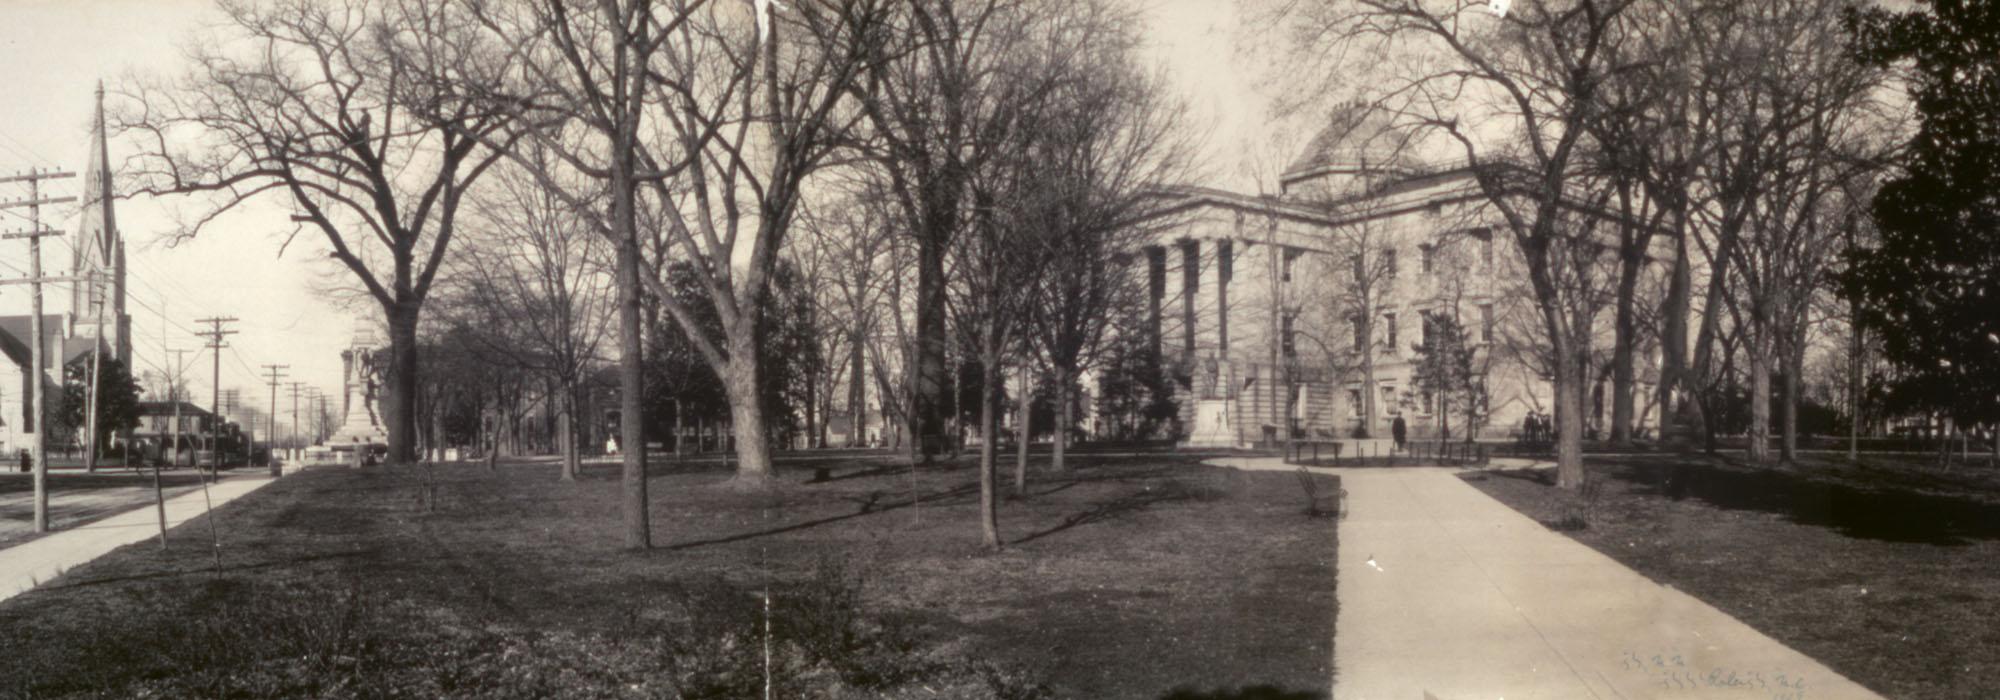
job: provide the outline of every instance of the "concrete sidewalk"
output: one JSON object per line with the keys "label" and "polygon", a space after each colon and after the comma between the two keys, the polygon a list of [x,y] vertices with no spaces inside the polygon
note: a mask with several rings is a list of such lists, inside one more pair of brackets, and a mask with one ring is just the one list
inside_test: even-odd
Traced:
{"label": "concrete sidewalk", "polygon": [[[83,526],[60,531],[0,551],[0,601],[16,596],[52,579],[70,569],[99,557],[118,547],[158,537],[158,515],[154,505],[148,504]],[[229,476],[209,486],[209,495],[215,508],[274,481],[267,475]],[[168,527],[172,528],[206,512],[208,502],[197,486],[193,491],[168,500],[165,505]],[[184,532],[169,533],[176,542],[199,542],[208,547],[208,534],[204,531],[196,538]]]}
{"label": "concrete sidewalk", "polygon": [[[1348,511],[1340,525],[1334,699],[1339,700],[1590,698],[1875,699],[1878,695],[1691,596],[1655,583],[1609,558],[1522,515],[1468,485],[1447,468],[1313,469],[1341,476]],[[1246,469],[1295,471],[1277,459],[1230,459],[1210,463]]]}

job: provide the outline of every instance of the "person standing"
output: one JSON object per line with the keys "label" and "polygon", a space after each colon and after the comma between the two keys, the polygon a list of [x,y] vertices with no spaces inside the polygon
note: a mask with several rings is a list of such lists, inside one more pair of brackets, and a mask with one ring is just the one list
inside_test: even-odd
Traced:
{"label": "person standing", "polygon": [[1404,417],[1398,412],[1392,424],[1392,436],[1396,451],[1404,451],[1407,437],[1407,426]]}

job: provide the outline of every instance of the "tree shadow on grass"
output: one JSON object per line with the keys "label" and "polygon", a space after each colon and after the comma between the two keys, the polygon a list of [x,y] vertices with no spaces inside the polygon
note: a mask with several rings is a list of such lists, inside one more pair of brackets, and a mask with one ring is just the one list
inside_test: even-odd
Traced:
{"label": "tree shadow on grass", "polygon": [[1657,496],[1676,501],[1693,499],[1727,510],[1746,510],[1781,515],[1796,523],[1831,528],[1849,537],[1896,542],[1954,546],[1981,540],[2000,539],[2000,505],[1947,495],[1919,493],[1895,488],[1869,488],[1818,480],[1795,472],[1763,468],[1730,468],[1698,463],[1677,462],[1669,466],[1618,465],[1598,470],[1597,474],[1633,484],[1632,493]]}
{"label": "tree shadow on grass", "polygon": [[864,500],[847,499],[858,503],[859,509],[855,512],[803,521],[777,527],[700,540],[695,540],[667,545],[661,549],[676,551],[711,545],[730,543],[802,530],[871,515],[886,513],[922,504],[947,503],[963,497],[977,493],[978,485],[974,482],[909,500],[900,500],[881,505],[880,499],[871,497]]}
{"label": "tree shadow on grass", "polygon": [[1150,487],[1121,494],[1112,498],[1096,502],[1084,510],[1065,517],[1054,525],[1015,540],[1013,544],[1023,544],[1084,525],[1112,520],[1141,511],[1161,503],[1198,500],[1210,496],[1204,490],[1174,481],[1168,481],[1156,488]]}
{"label": "tree shadow on grass", "polygon": [[1307,691],[1294,691],[1270,685],[1255,685],[1233,689],[1218,689],[1207,691],[1200,691],[1188,688],[1177,688],[1161,696],[1159,700],[1321,700],[1326,696],[1322,693]]}

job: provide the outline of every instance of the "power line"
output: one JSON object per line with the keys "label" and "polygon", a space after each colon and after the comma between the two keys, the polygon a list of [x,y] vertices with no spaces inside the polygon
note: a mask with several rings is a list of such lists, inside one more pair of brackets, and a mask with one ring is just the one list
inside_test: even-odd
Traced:
{"label": "power line", "polygon": [[55,167],[55,161],[46,157],[12,136],[4,132],[0,132],[0,137],[18,146],[20,150],[0,144],[0,147],[13,153],[24,160],[34,161],[39,165]]}
{"label": "power line", "polygon": [[276,443],[276,417],[278,412],[277,403],[277,388],[282,378],[282,370],[288,368],[288,365],[272,364],[262,365],[269,371],[270,401],[270,407],[266,440],[267,444],[275,447]]}
{"label": "power line", "polygon": [[47,532],[49,527],[45,416],[46,396],[44,371],[46,346],[42,302],[42,286],[47,279],[41,273],[40,241],[43,237],[60,234],[41,225],[41,205],[75,200],[72,198],[42,198],[41,181],[74,177],[74,173],[62,171],[32,171],[27,174],[0,178],[0,183],[27,182],[29,190],[28,199],[0,205],[0,209],[22,206],[29,208],[29,231],[0,235],[4,239],[27,239],[29,243],[30,269],[27,278],[15,281],[28,283],[32,286],[31,353],[32,370],[23,386],[32,395],[32,417],[24,424],[33,430],[32,446],[34,503],[33,523],[35,532]]}
{"label": "power line", "polygon": [[219,431],[222,414],[220,385],[219,387],[221,350],[226,347],[223,337],[237,333],[237,331],[224,329],[224,325],[239,320],[233,317],[213,317],[195,320],[199,324],[209,324],[211,329],[201,334],[210,338],[207,348],[211,350],[213,362],[212,389],[212,408],[217,418],[211,424],[211,473],[219,471]]}

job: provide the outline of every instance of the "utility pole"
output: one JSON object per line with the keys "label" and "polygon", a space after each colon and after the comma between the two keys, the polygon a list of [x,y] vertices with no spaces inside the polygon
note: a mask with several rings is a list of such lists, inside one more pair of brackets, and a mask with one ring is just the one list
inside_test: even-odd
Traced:
{"label": "utility pole", "polygon": [[[168,367],[168,390],[169,400],[174,409],[170,443],[172,450],[170,459],[178,467],[180,451],[181,401],[178,392],[179,375],[185,369],[181,357],[188,351],[184,349],[169,349],[164,350],[173,356]],[[162,548],[167,549],[167,526],[160,475],[160,468],[155,461],[154,472],[154,485],[156,496],[156,506]]]}
{"label": "utility pole", "polygon": [[[270,450],[275,450],[277,442],[275,426],[278,409],[276,402],[278,385],[281,378],[281,370],[288,368],[288,365],[268,364],[263,366],[269,374],[270,396],[270,412],[267,418],[267,432],[266,441]],[[254,442],[252,451],[254,454]]]}
{"label": "utility pole", "polygon": [[209,445],[211,454],[210,465],[211,477],[219,473],[219,434],[222,412],[219,384],[220,351],[226,347],[224,337],[238,332],[224,329],[224,324],[237,322],[235,317],[212,317],[203,319],[196,319],[196,323],[210,325],[210,330],[198,333],[209,338],[207,348],[212,351],[213,364],[212,375],[212,409],[215,415],[210,427]]}
{"label": "utility pole", "polygon": [[166,351],[174,356],[173,363],[169,368],[169,401],[173,405],[174,413],[171,431],[172,461],[178,467],[181,450],[180,437],[182,421],[181,406],[182,400],[178,392],[178,382],[185,369],[185,365],[181,357],[189,351],[184,349],[170,349]]}
{"label": "utility pole", "polygon": [[304,383],[295,381],[290,383],[292,397],[291,439],[292,447],[298,447],[299,438],[302,434],[300,429],[298,407],[298,402]]}
{"label": "utility pole", "polygon": [[101,357],[104,347],[102,342],[103,322],[98,276],[94,272],[87,274],[93,316],[97,321],[87,385],[86,404],[86,472],[95,473],[98,460],[97,443],[98,401],[101,366]]}
{"label": "utility pole", "polygon": [[42,423],[45,416],[44,357],[44,340],[42,306],[42,285],[45,280],[41,272],[39,238],[61,233],[41,227],[40,206],[74,201],[74,197],[41,198],[41,180],[73,177],[75,173],[37,170],[24,174],[0,179],[0,183],[28,182],[31,196],[25,200],[0,203],[0,209],[28,206],[31,227],[29,231],[0,235],[0,239],[28,239],[30,249],[30,277],[18,281],[32,286],[31,347],[31,379],[24,384],[31,393],[32,417],[23,423],[32,430],[31,457],[34,468],[34,532],[48,532],[47,461],[45,457],[45,434]]}
{"label": "utility pole", "polygon": [[313,443],[317,444],[327,438],[326,422],[329,417],[329,396],[323,391],[316,388],[312,388],[313,400],[318,405],[313,409],[312,420],[312,427]]}

